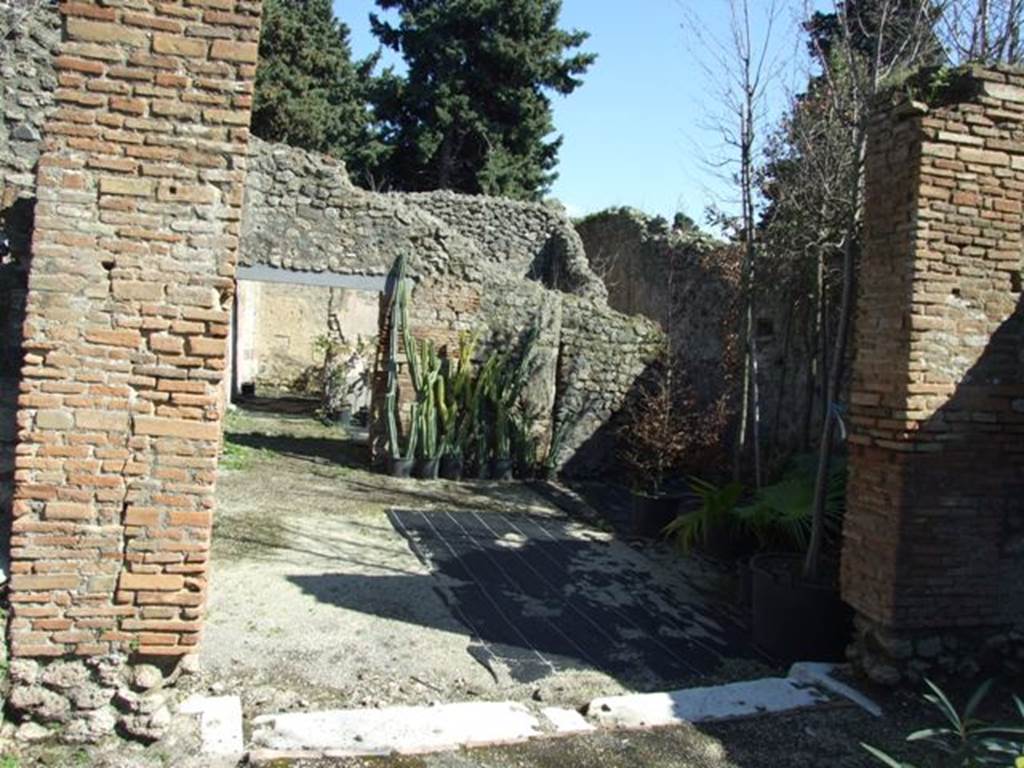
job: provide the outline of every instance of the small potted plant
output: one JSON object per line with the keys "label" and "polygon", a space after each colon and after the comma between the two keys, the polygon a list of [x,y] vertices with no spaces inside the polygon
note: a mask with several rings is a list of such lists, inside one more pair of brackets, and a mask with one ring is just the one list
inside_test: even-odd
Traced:
{"label": "small potted plant", "polygon": [[341,339],[321,335],[315,342],[314,347],[324,355],[321,380],[322,388],[320,415],[325,422],[345,427],[351,423],[352,413],[350,396],[348,362],[355,349]]}
{"label": "small potted plant", "polygon": [[441,375],[436,384],[435,400],[437,404],[441,431],[440,446],[440,476],[448,480],[460,480],[463,474],[465,457],[474,428],[474,418],[478,409],[474,404],[475,391],[473,386],[474,378],[473,358],[478,338],[476,334],[463,333],[460,337],[458,356],[446,358],[443,362]]}
{"label": "small potted plant", "polygon": [[405,439],[405,445],[403,450],[396,410],[388,406],[387,423],[389,454],[389,462],[388,471],[391,476],[399,478],[411,478],[416,462],[415,458],[418,439],[418,404],[413,402],[410,406],[409,426]]}
{"label": "small potted plant", "polygon": [[674,400],[671,375],[662,368],[627,409],[625,422],[620,431],[622,442],[621,456],[627,466],[633,481],[631,527],[634,535],[652,538],[660,536],[667,526],[677,517],[681,496],[677,489],[669,489],[670,480],[679,474],[686,445],[683,420]]}

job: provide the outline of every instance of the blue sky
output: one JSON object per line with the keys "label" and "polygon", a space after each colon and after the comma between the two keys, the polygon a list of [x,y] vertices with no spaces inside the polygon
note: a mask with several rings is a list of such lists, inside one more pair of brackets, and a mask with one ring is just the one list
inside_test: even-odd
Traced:
{"label": "blue sky", "polygon": [[[592,34],[584,49],[600,56],[584,79],[584,85],[569,97],[554,100],[556,129],[565,137],[560,154],[559,177],[551,192],[575,215],[623,204],[669,217],[681,210],[700,221],[709,202],[731,208],[732,196],[729,184],[704,161],[723,156],[717,132],[706,128],[718,101],[700,60],[708,58],[684,19],[697,16],[701,27],[720,39],[729,32],[728,0],[563,0],[562,27],[582,29]],[[336,14],[351,27],[354,54],[359,57],[376,50],[377,44],[369,31],[368,14],[377,8],[372,0],[335,0]],[[793,14],[786,14],[778,21],[773,55],[788,62],[793,52]],[[785,100],[784,84],[778,83],[768,101],[769,114],[777,115]],[[763,18],[754,16],[754,30],[762,29]],[[751,7],[764,7],[767,0],[752,0]]]}

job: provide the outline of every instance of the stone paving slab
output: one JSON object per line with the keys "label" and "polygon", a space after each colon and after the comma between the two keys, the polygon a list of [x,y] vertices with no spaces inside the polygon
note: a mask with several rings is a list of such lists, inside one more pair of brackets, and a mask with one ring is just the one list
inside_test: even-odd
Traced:
{"label": "stone paving slab", "polygon": [[242,722],[242,708],[239,696],[210,696],[193,695],[184,701],[179,708],[181,713],[199,715],[203,754],[228,757],[243,755],[245,749]]}
{"label": "stone paving slab", "polygon": [[641,728],[702,722],[775,713],[818,705],[829,701],[828,697],[815,687],[797,682],[788,678],[764,678],[764,679],[660,693],[638,694],[599,698],[589,703],[586,713],[589,718],[604,727],[621,728]]}
{"label": "stone paving slab", "polygon": [[743,682],[659,693],[603,697],[591,701],[583,714],[572,709],[549,707],[536,714],[520,704],[509,702],[452,704],[429,707],[399,707],[265,715],[254,719],[253,749],[249,754],[250,763],[259,764],[276,760],[426,754],[468,748],[520,743],[543,737],[560,737],[612,730],[631,730],[701,723],[781,713],[830,703],[832,699],[819,688],[788,678],[765,678]]}
{"label": "stone paving slab", "polygon": [[540,720],[522,705],[509,702],[491,703],[462,703],[423,707],[394,707],[381,709],[342,710],[268,715],[254,718],[253,741],[259,748],[287,752],[319,752],[327,756],[364,756],[398,754],[415,754],[486,745],[518,743],[543,734]]}

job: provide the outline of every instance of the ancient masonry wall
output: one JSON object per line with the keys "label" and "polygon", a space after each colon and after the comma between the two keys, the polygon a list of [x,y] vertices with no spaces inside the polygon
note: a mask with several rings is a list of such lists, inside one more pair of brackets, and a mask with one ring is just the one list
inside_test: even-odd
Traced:
{"label": "ancient masonry wall", "polygon": [[1024,307],[1021,290],[1024,177],[1024,76],[1014,71],[976,71],[957,77],[944,101],[931,106],[907,101],[881,114],[872,127],[867,158],[867,202],[852,391],[850,476],[842,571],[843,596],[860,614],[854,653],[864,668],[881,683],[945,671],[965,673],[992,661],[1018,673],[1024,668],[1024,505]]}
{"label": "ancient masonry wall", "polygon": [[[298,271],[380,276],[389,274],[399,254],[407,256],[409,273],[414,285],[409,313],[414,335],[454,352],[461,333],[480,333],[479,354],[514,343],[531,325],[539,328],[535,366],[526,398],[539,417],[536,427],[542,447],[555,431],[556,422],[574,423],[562,461],[569,462],[578,448],[587,445],[586,459],[570,464],[580,474],[595,471],[615,450],[616,438],[606,421],[620,409],[654,355],[658,333],[652,324],[610,309],[602,281],[588,266],[581,242],[565,212],[556,206],[442,192],[380,195],[352,187],[341,164],[310,152],[254,140],[247,184],[242,243],[242,263]],[[384,459],[384,420],[379,410],[386,389],[387,313],[383,314],[374,385],[378,409],[371,417],[371,441],[375,457]],[[400,379],[402,408],[412,392],[403,368]],[[587,312],[602,320],[590,323]]]}
{"label": "ancient masonry wall", "polygon": [[[0,233],[9,237],[10,255],[0,258],[0,541],[6,541],[10,522],[10,506],[13,489],[17,399],[22,355],[21,341],[35,195],[35,171],[38,158],[42,126],[47,110],[52,107],[56,78],[51,61],[60,38],[59,17],[54,3],[46,3],[43,11],[10,5],[0,11],[0,126]],[[7,554],[6,550],[0,554],[0,570],[7,573]]]}
{"label": "ancient masonry wall", "polygon": [[57,59],[56,107],[46,123],[38,172],[36,216],[25,330],[25,361],[19,402],[12,553],[10,644],[14,657],[94,657],[122,649],[140,657],[179,656],[194,652],[201,629],[222,407],[220,396],[234,270],[237,256],[260,6],[248,0],[140,2],[123,7],[85,1],[63,5],[65,35]]}
{"label": "ancient masonry wall", "polygon": [[508,271],[529,277],[565,292],[598,295],[607,295],[600,278],[590,268],[582,241],[566,212],[558,203],[541,204],[480,196],[464,195],[446,191],[433,192],[396,194],[392,196],[406,205],[413,206],[433,216],[476,244],[484,258]]}
{"label": "ancient masonry wall", "polygon": [[[703,401],[710,401],[735,389],[740,308],[740,255],[737,249],[695,232],[671,230],[666,221],[627,207],[597,213],[576,222],[592,269],[605,281],[611,307],[626,314],[641,314],[659,323],[667,334],[675,359],[688,384]],[[757,294],[757,320],[758,378],[761,406],[761,434],[763,442],[779,452],[806,449],[820,406],[816,407],[809,389],[814,352],[808,347],[807,319],[803,308],[782,291],[765,291]]]}

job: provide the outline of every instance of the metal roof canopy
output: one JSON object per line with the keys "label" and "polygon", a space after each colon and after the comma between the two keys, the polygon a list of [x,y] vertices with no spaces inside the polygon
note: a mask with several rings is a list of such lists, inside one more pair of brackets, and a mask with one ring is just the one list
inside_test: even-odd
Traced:
{"label": "metal roof canopy", "polygon": [[349,289],[373,292],[384,292],[387,286],[388,276],[384,276],[342,274],[330,272],[299,271],[262,265],[240,266],[236,270],[236,279],[267,283],[301,285]]}

